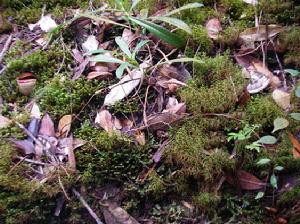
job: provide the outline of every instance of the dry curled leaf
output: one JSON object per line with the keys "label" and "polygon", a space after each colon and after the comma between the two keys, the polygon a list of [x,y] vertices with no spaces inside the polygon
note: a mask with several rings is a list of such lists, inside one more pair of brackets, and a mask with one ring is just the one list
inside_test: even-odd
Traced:
{"label": "dry curled leaf", "polygon": [[285,110],[289,108],[290,106],[291,97],[291,93],[285,91],[280,89],[275,89],[272,94],[272,97],[278,106]]}
{"label": "dry curled leaf", "polygon": [[90,35],[82,45],[82,48],[84,52],[88,52],[93,51],[98,49],[99,43],[95,36],[91,35]]}
{"label": "dry curled leaf", "polygon": [[97,114],[95,121],[96,124],[100,124],[98,125],[103,128],[105,131],[109,133],[113,133],[113,132],[116,128],[115,129],[114,119],[112,115],[109,111],[104,109],[105,110],[100,110]]}
{"label": "dry curled leaf", "polygon": [[94,79],[101,80],[109,80],[113,78],[113,74],[107,71],[92,71],[94,72],[90,72],[87,76],[87,79],[90,80]]}
{"label": "dry curled leaf", "polygon": [[164,113],[159,113],[151,115],[147,118],[147,123],[150,129],[154,131],[159,130],[165,130],[170,127],[173,123],[183,118],[185,116],[171,113],[169,112],[162,112]]}
{"label": "dry curled leaf", "polygon": [[300,157],[300,144],[298,140],[290,133],[288,133],[288,136],[293,146],[293,156],[295,159],[299,159]]}
{"label": "dry curled leaf", "polygon": [[32,141],[26,140],[11,140],[11,141],[14,145],[16,148],[20,149],[23,154],[27,155],[34,154],[35,152],[34,146]]}
{"label": "dry curled leaf", "polygon": [[32,30],[36,28],[36,27],[40,27],[42,31],[47,32],[49,32],[56,28],[57,26],[56,22],[51,18],[51,14],[47,14],[49,15],[42,16],[40,20],[35,24],[30,24],[28,25],[30,30]]}
{"label": "dry curled leaf", "polygon": [[[259,190],[265,187],[266,185],[266,184],[255,176],[246,171],[242,170],[238,170],[237,173],[237,181],[239,182],[239,186],[244,190]],[[234,183],[233,178],[231,177],[227,177],[226,179],[229,183],[233,185]]]}
{"label": "dry curled leaf", "polygon": [[39,133],[41,135],[49,136],[53,136],[54,138],[55,134],[55,131],[54,124],[51,118],[47,112],[43,117],[41,121],[41,123]]}
{"label": "dry curled leaf", "polygon": [[58,136],[61,137],[67,137],[70,131],[71,127],[72,119],[72,115],[65,115],[59,120],[58,129]]}
{"label": "dry curled leaf", "polygon": [[262,41],[266,40],[266,36],[268,33],[268,38],[271,38],[275,36],[279,33],[283,31],[285,29],[281,26],[277,25],[268,25],[268,30],[266,29],[266,25],[258,25],[260,26],[256,27],[249,28],[242,32],[239,36],[243,41],[248,42]]}
{"label": "dry curled leaf", "polygon": [[209,20],[208,21],[206,24],[206,29],[208,33],[208,35],[210,38],[215,40],[219,38],[219,34],[222,30],[222,28],[220,20],[217,18],[213,18]]}

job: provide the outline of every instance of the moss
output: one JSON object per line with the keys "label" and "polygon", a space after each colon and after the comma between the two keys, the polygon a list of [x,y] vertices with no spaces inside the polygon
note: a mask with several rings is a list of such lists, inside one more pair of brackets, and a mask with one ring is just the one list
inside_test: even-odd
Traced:
{"label": "moss", "polygon": [[212,193],[204,192],[202,192],[197,195],[193,197],[193,201],[196,206],[203,210],[210,212],[215,212],[215,210],[217,207],[219,203],[221,198],[218,196]]}
{"label": "moss", "polygon": [[188,107],[191,111],[195,113],[208,112],[215,112],[215,113],[228,111],[232,107],[236,104],[237,99],[243,88],[244,79],[242,77],[240,70],[229,60],[227,56],[218,56],[215,58],[204,58],[202,63],[195,67],[196,71],[194,79],[188,86],[189,87],[183,89],[180,93],[181,98],[185,101]]}
{"label": "moss", "polygon": [[273,121],[278,117],[283,117],[285,116],[283,110],[274,102],[270,96],[265,96],[259,95],[261,96],[256,96],[252,97],[252,99],[246,106],[245,112],[246,110],[245,120],[251,124],[260,124],[263,129],[269,128],[273,127]]}

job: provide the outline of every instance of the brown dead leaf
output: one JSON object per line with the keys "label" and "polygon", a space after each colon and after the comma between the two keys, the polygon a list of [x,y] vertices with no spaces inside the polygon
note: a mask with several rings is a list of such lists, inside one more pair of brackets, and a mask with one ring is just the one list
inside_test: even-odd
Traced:
{"label": "brown dead leaf", "polygon": [[33,142],[32,142],[28,140],[11,140],[11,141],[14,145],[16,148],[20,149],[23,154],[27,155],[34,154],[35,152]]}
{"label": "brown dead leaf", "polygon": [[271,38],[275,36],[279,33],[285,30],[284,29],[282,26],[276,25],[268,25],[268,32],[266,29],[266,25],[260,25],[257,27],[249,28],[242,32],[239,36],[243,41],[248,42],[262,41],[266,40],[266,36],[268,33],[268,38]]}
{"label": "brown dead leaf", "polygon": [[278,224],[287,224],[288,222],[285,218],[279,217],[276,222]]}
{"label": "brown dead leaf", "polygon": [[182,114],[186,112],[186,104],[184,103],[179,103],[176,105],[172,106],[162,112],[168,112],[174,114],[178,114],[178,115]]}
{"label": "brown dead leaf", "polygon": [[135,131],[134,135],[135,139],[139,145],[143,145],[142,146],[146,144],[146,141],[144,132],[143,132],[139,130]]}
{"label": "brown dead leaf", "polygon": [[256,71],[262,74],[263,74],[270,79],[270,83],[272,88],[274,89],[278,87],[280,85],[280,81],[278,77],[273,75],[273,73],[266,67],[264,67],[263,63],[259,60],[258,59],[254,59],[253,61],[252,59],[252,65]]}
{"label": "brown dead leaf", "polygon": [[90,72],[87,76],[87,79],[90,80],[94,79],[101,80],[109,80],[113,78],[113,74],[109,72],[93,71],[94,72]]}
{"label": "brown dead leaf", "polygon": [[[237,179],[242,190],[259,190],[265,187],[266,185],[266,183],[265,183],[253,175],[246,171],[242,170],[238,170],[237,173]],[[229,177],[229,175],[226,179],[230,184],[234,185],[234,182],[233,177]]]}
{"label": "brown dead leaf", "polygon": [[100,124],[98,125],[103,128],[106,132],[111,133],[115,130],[114,118],[113,117],[109,111],[105,109],[101,110],[97,113],[97,115],[95,121],[96,124]]}
{"label": "brown dead leaf", "polygon": [[289,108],[290,106],[291,97],[291,93],[285,91],[281,89],[275,89],[272,94],[272,97],[278,106],[279,106],[283,109],[285,110]]}
{"label": "brown dead leaf", "polygon": [[150,115],[147,119],[147,123],[150,129],[154,131],[159,130],[165,130],[171,126],[171,124],[172,124],[181,119],[185,116],[184,115],[172,114],[174,113],[166,112],[162,112],[164,113],[159,113],[152,115]]}
{"label": "brown dead leaf", "polygon": [[72,115],[64,115],[59,121],[58,127],[58,131],[57,135],[58,137],[62,137],[63,138],[68,136],[71,128],[72,119]]}
{"label": "brown dead leaf", "polygon": [[41,123],[39,133],[41,135],[51,136],[54,137],[55,135],[55,131],[54,124],[51,118],[47,112],[43,117],[41,121]]}
{"label": "brown dead leaf", "polygon": [[298,140],[290,133],[288,133],[288,136],[293,146],[293,156],[295,159],[299,159],[300,157],[300,144]]}
{"label": "brown dead leaf", "polygon": [[7,118],[1,115],[0,116],[0,128],[4,128],[9,126],[11,124],[11,120],[10,120]]}
{"label": "brown dead leaf", "polygon": [[217,18],[213,18],[209,20],[208,21],[206,24],[206,29],[208,33],[208,35],[210,38],[215,40],[219,38],[219,34],[222,30],[222,28],[220,20]]}

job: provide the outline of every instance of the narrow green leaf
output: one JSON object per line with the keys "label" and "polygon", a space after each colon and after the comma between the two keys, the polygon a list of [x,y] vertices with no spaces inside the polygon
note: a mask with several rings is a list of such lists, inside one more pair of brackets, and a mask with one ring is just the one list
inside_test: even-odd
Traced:
{"label": "narrow green leaf", "polygon": [[191,28],[183,21],[179,19],[170,17],[162,16],[157,16],[155,17],[150,17],[153,18],[155,20],[157,20],[165,22],[174,26],[182,30],[183,30],[188,33],[191,34],[192,32]]}
{"label": "narrow green leaf", "polygon": [[158,25],[148,21],[139,19],[129,16],[128,19],[134,23],[141,26],[145,28],[150,32],[158,37],[164,41],[172,45],[173,46],[178,48],[184,45],[184,41],[177,35],[162,27]]}
{"label": "narrow green leaf", "polygon": [[132,59],[135,59],[135,57],[138,51],[145,45],[151,41],[148,40],[143,40],[139,42],[136,46],[132,54]]}
{"label": "narrow green leaf", "polygon": [[174,59],[162,62],[155,65],[156,66],[157,66],[168,63],[170,64],[175,63],[184,63],[189,62],[200,63],[204,63],[203,61],[195,58],[176,58],[178,59]]}
{"label": "narrow green leaf", "polygon": [[181,7],[171,11],[171,12],[166,13],[164,16],[169,16],[180,12],[184,10],[195,8],[203,7],[204,5],[202,3],[198,3],[194,2],[196,3],[190,3],[185,5]]}
{"label": "narrow green leaf", "polygon": [[300,121],[300,113],[290,113],[290,116],[294,119],[298,121]]}
{"label": "narrow green leaf", "polygon": [[129,11],[131,12],[132,10],[136,8],[136,7],[140,2],[142,0],[133,0],[131,7]]}
{"label": "narrow green leaf", "polygon": [[255,198],[255,200],[262,199],[260,198],[264,197],[264,194],[266,193],[262,192],[258,192]]}
{"label": "narrow green leaf", "polygon": [[273,169],[277,171],[281,171],[285,168],[281,166],[277,166]]}
{"label": "narrow green leaf", "polygon": [[283,118],[277,118],[275,119],[273,125],[274,123],[274,128],[272,132],[273,133],[277,131],[285,128],[288,127],[289,123],[289,121],[287,119]]}
{"label": "narrow green leaf", "polygon": [[99,55],[97,55],[90,58],[90,61],[97,62],[115,63],[121,64],[125,62],[121,60],[113,57],[108,56],[101,54]]}
{"label": "narrow green leaf", "polygon": [[129,66],[129,63],[127,62],[122,63],[117,69],[116,72],[116,77],[120,79],[122,76],[124,72],[125,69],[127,69],[125,68]]}
{"label": "narrow green leaf", "polygon": [[300,97],[300,86],[297,86],[296,91],[295,89],[295,94],[299,99]]}
{"label": "narrow green leaf", "polygon": [[299,75],[300,73],[298,70],[290,69],[284,69],[285,72],[291,74],[291,76],[295,77]]}
{"label": "narrow green leaf", "polygon": [[278,141],[277,140],[274,136],[266,135],[268,136],[264,136],[260,138],[260,139],[256,141],[256,143],[267,144],[274,144]]}
{"label": "narrow green leaf", "polygon": [[132,55],[129,49],[129,47],[127,43],[120,37],[119,36],[115,38],[115,41],[122,51],[123,51],[130,59]]}
{"label": "narrow green leaf", "polygon": [[90,51],[84,54],[84,56],[88,56],[96,54],[105,53],[110,52],[110,51],[102,49],[100,49],[96,50]]}
{"label": "narrow green leaf", "polygon": [[271,160],[268,158],[263,158],[261,159],[255,164],[260,165],[264,165],[270,163]]}
{"label": "narrow green leaf", "polygon": [[275,174],[272,174],[270,178],[270,182],[274,189],[275,187],[277,189],[278,188],[277,181],[277,176],[276,178]]}

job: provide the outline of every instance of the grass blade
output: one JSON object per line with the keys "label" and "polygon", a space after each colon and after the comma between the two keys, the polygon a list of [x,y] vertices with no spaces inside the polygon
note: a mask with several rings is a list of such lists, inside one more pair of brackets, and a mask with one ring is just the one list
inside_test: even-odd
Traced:
{"label": "grass blade", "polygon": [[172,11],[165,14],[164,16],[169,16],[180,12],[181,11],[189,9],[202,7],[205,6],[201,3],[191,3],[187,4],[177,9],[173,10]]}
{"label": "grass blade", "polygon": [[188,25],[183,21],[179,19],[171,17],[159,16],[155,16],[157,17],[150,17],[156,20],[159,20],[165,22],[174,26],[180,29],[185,31],[190,34],[192,33],[192,31]]}
{"label": "grass blade", "polygon": [[129,49],[129,47],[127,43],[120,37],[116,37],[115,40],[115,41],[122,51],[123,51],[130,59],[132,55]]}
{"label": "grass blade", "polygon": [[145,45],[151,41],[148,40],[143,40],[139,42],[136,46],[132,54],[132,59],[134,59],[138,51]]}
{"label": "grass blade", "polygon": [[122,63],[117,69],[116,72],[116,77],[120,79],[121,78],[123,74],[125,69],[126,69],[127,66],[128,68],[129,63],[127,62]]}
{"label": "grass blade", "polygon": [[125,62],[121,60],[113,57],[108,56],[101,54],[99,55],[97,55],[90,58],[90,61],[97,62],[113,63],[122,64]]}
{"label": "grass blade", "polygon": [[135,18],[130,16],[130,17],[127,18],[134,23],[141,26],[145,28],[150,32],[158,37],[164,41],[175,47],[179,48],[179,47],[183,46],[184,42],[181,38],[177,35],[162,27],[158,25],[148,21]]}

